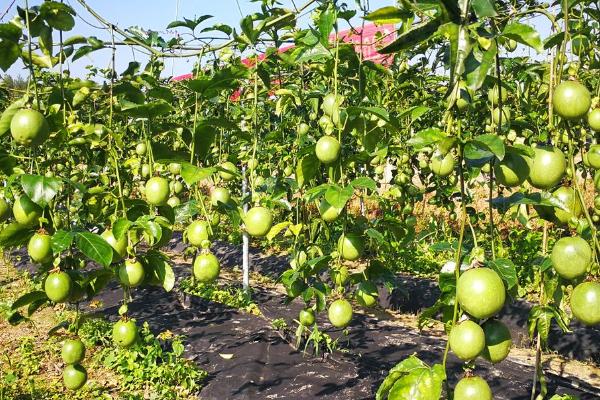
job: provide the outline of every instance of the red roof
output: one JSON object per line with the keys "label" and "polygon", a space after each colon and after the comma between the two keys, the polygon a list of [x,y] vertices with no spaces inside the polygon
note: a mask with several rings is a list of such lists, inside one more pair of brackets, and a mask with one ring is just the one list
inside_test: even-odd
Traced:
{"label": "red roof", "polygon": [[[393,24],[381,25],[370,24],[363,27],[365,28],[358,28],[354,30],[349,29],[338,33],[338,36],[342,42],[354,44],[356,51],[361,53],[364,60],[372,61],[376,63],[385,64],[389,63],[392,59],[392,55],[385,55],[378,53],[377,49],[382,47],[396,39],[396,30]],[[249,67],[253,66],[256,58],[260,62],[266,58],[266,54],[262,53],[256,57],[243,58],[242,63]],[[193,78],[193,74],[189,73],[171,78],[174,81],[180,81]],[[294,45],[279,48],[279,53],[284,52],[294,47]],[[335,33],[330,36],[330,41],[335,41]]]}

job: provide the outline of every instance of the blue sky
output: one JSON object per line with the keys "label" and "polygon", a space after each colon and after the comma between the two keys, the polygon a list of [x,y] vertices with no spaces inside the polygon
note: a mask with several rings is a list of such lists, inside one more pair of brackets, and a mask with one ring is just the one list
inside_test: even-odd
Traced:
{"label": "blue sky", "polygon": [[[260,4],[245,0],[95,0],[88,0],[88,4],[106,19],[123,29],[132,26],[137,26],[161,32],[167,37],[166,27],[171,21],[185,17],[189,19],[207,14],[215,17],[203,23],[207,26],[217,23],[222,23],[238,28],[242,14],[246,15],[260,10]],[[95,36],[104,40],[109,40],[109,34],[104,30],[98,29],[89,25],[100,25],[76,0],[64,0],[77,11],[76,25],[73,31],[65,33],[64,38],[77,34],[85,36]],[[108,66],[110,50],[100,50],[78,60],[72,63],[69,67],[73,76],[84,76],[86,72],[85,65],[92,65],[103,67]],[[117,71],[122,71],[132,59],[143,61],[147,59],[143,54],[121,46],[117,53]],[[180,75],[191,71],[195,59],[166,60],[166,74]],[[369,0],[370,8],[374,10],[383,6],[394,5],[396,0]],[[8,74],[26,76],[28,72],[23,69],[23,65],[19,63],[11,68]],[[284,7],[293,9],[293,3],[300,7],[305,0],[280,0]],[[15,5],[2,22],[6,22],[16,14]],[[29,0],[30,7],[43,2],[38,0]],[[348,7],[355,8],[355,0],[347,0]],[[301,19],[301,25],[309,24],[308,17]],[[24,1],[17,0],[16,4],[23,6]],[[5,7],[0,5],[0,11],[4,11]],[[355,22],[360,23],[358,17]]]}

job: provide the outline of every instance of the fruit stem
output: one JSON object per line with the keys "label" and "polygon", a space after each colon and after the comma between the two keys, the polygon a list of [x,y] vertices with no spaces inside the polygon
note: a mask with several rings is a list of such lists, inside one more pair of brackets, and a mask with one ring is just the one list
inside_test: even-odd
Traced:
{"label": "fruit stem", "polygon": [[[465,189],[465,183],[463,171],[463,149],[461,144],[459,148],[458,169],[458,177],[460,182],[461,200],[461,218],[459,238],[455,259],[455,278],[457,283],[460,276],[461,256],[465,230],[467,214],[466,211],[465,196],[466,198]],[[451,328],[456,324],[458,317],[458,302],[456,298],[456,290],[455,293],[455,298],[453,312],[452,323]],[[446,370],[447,359],[449,351],[449,340],[448,339],[444,352],[443,361],[442,366]],[[460,121],[458,121],[459,136],[460,134]]]}
{"label": "fruit stem", "polygon": [[592,240],[594,245],[593,250],[594,259],[597,259],[598,252],[600,252],[600,245],[597,238],[597,230],[591,217],[586,206],[585,201],[584,195],[579,185],[577,175],[577,171],[575,167],[574,159],[573,154],[573,135],[569,125],[567,123],[568,135],[568,156],[569,166],[572,172],[573,178],[573,187],[576,192],[582,208],[591,233]]}
{"label": "fruit stem", "polygon": [[38,94],[37,84],[35,76],[35,72],[33,67],[32,54],[32,50],[31,33],[30,26],[29,9],[28,0],[25,0],[25,6],[26,10],[25,15],[27,30],[27,37],[28,51],[29,59],[27,64],[30,70],[30,75],[31,73],[30,79],[33,83],[34,89],[34,93],[37,105],[38,111],[42,112],[41,111],[41,107],[40,100]]}
{"label": "fruit stem", "polygon": [[489,179],[490,177],[489,186],[489,195],[488,199],[490,231],[491,247],[492,256],[492,260],[496,260],[495,237],[495,230],[493,214],[493,207],[492,202],[494,186],[494,172],[492,164],[494,162],[490,162],[490,168]]}

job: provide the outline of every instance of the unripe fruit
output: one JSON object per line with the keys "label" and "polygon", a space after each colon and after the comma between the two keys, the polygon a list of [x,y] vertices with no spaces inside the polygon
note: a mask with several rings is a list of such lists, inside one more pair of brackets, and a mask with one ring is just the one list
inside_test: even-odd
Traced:
{"label": "unripe fruit", "polygon": [[339,299],[332,302],[328,310],[328,316],[330,321],[333,326],[340,328],[344,328],[351,322],[353,313],[351,304],[347,300],[343,299]]}
{"label": "unripe fruit", "polygon": [[63,361],[67,364],[78,364],[84,359],[85,355],[85,346],[80,339],[67,339],[64,343],[62,349],[61,354]]}
{"label": "unripe fruit", "polygon": [[210,252],[206,254],[201,254],[195,259],[193,267],[193,271],[195,278],[199,281],[203,283],[208,283],[214,281],[218,276],[220,271],[220,267],[219,262],[216,256]]}
{"label": "unripe fruit", "polygon": [[475,359],[484,349],[485,345],[485,337],[483,329],[476,323],[470,320],[466,320],[454,326],[449,335],[449,343],[450,347],[457,357],[464,361]]}

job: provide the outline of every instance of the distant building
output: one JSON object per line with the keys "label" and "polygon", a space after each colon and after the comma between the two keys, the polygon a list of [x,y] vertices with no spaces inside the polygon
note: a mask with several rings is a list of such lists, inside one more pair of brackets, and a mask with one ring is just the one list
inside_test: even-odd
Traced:
{"label": "distant building", "polygon": [[[362,28],[350,29],[339,32],[338,36],[342,42],[354,44],[356,51],[362,54],[363,59],[380,64],[389,64],[394,56],[381,54],[376,50],[383,47],[396,39],[396,30],[393,24],[383,25],[368,24]],[[266,55],[262,54],[257,57],[246,58],[241,61],[248,67],[253,65],[257,58],[259,62],[265,59]],[[171,78],[174,81],[180,81],[193,78],[193,74],[189,73]],[[284,52],[294,47],[293,45],[280,48],[278,52]],[[335,41],[335,34],[330,35],[330,41]]]}

